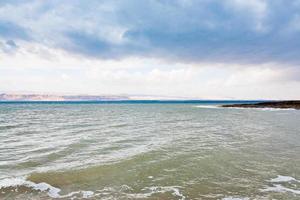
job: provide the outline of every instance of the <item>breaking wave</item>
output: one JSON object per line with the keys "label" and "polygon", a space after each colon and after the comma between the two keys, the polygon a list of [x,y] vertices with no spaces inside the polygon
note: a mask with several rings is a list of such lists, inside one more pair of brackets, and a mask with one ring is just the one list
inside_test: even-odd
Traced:
{"label": "breaking wave", "polygon": [[84,198],[101,197],[112,198],[118,192],[117,196],[132,199],[141,199],[148,198],[152,196],[161,194],[168,193],[177,199],[184,200],[187,198],[182,194],[180,190],[180,186],[161,186],[146,187],[142,189],[140,193],[132,193],[132,188],[126,185],[123,185],[118,189],[107,187],[101,190],[91,191],[79,190],[81,191],[75,191],[65,194],[61,194],[62,190],[47,183],[43,182],[39,183],[35,183],[25,179],[27,178],[21,177],[23,178],[7,178],[0,181],[0,192],[3,196],[7,193],[11,193],[12,191],[18,193],[28,193],[25,191],[30,191],[30,192],[34,191],[46,194],[48,197],[57,199],[66,198],[79,199]]}
{"label": "breaking wave", "polygon": [[18,192],[18,189],[23,187],[23,188],[40,192],[42,192],[46,193],[49,197],[54,198],[65,198],[75,196],[75,195],[84,198],[88,198],[93,196],[94,192],[90,191],[78,191],[72,192],[64,195],[60,195],[61,189],[50,185],[50,184],[43,182],[39,183],[35,183],[31,181],[29,181],[24,178],[8,178],[6,179],[0,180],[0,190],[2,194],[5,194],[7,190],[8,191],[14,190],[12,191]]}
{"label": "breaking wave", "polygon": [[295,178],[290,176],[286,176],[278,175],[277,177],[269,180],[270,185],[265,187],[266,188],[259,190],[262,192],[271,192],[284,193],[288,192],[296,195],[300,195],[299,185],[300,181]]}

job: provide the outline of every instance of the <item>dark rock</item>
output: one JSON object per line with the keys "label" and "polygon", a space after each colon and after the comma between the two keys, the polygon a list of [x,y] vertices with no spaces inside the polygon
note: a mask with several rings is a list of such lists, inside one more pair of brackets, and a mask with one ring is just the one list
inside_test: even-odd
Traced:
{"label": "dark rock", "polygon": [[293,101],[275,101],[263,102],[251,104],[236,104],[226,105],[222,105],[222,107],[229,107],[246,108],[272,108],[287,109],[291,108],[292,109],[300,109],[300,100],[297,100]]}

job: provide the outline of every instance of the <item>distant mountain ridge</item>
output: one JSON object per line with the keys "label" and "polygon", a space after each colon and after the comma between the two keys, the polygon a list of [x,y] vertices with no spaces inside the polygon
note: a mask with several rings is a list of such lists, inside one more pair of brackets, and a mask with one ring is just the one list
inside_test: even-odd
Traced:
{"label": "distant mountain ridge", "polygon": [[11,94],[4,93],[0,94],[0,101],[105,101],[110,100],[108,101],[119,100],[129,100],[131,99],[127,96],[117,95],[69,95],[61,95],[41,94]]}

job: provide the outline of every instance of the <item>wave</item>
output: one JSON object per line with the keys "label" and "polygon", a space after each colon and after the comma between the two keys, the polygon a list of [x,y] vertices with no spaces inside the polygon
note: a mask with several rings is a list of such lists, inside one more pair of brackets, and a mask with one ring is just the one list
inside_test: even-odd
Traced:
{"label": "wave", "polygon": [[246,197],[241,198],[239,197],[224,197],[226,198],[222,198],[222,200],[250,200],[250,198]]}
{"label": "wave", "polygon": [[250,110],[267,111],[297,111],[296,109],[290,108],[256,108],[240,107],[223,107],[220,105],[196,105],[198,106],[193,106],[197,108],[216,109],[229,109],[246,110]]}
{"label": "wave", "polygon": [[[275,178],[271,179],[268,181],[271,185],[270,186],[266,186],[264,189],[260,189],[261,192],[270,192],[285,193],[287,192],[292,193],[296,195],[300,195],[300,190],[299,190],[296,188],[295,187],[298,185],[294,183],[300,183],[300,180],[297,180],[296,178],[289,176],[285,176],[279,175]],[[293,188],[289,188],[289,186],[292,186]]]}
{"label": "wave", "polygon": [[59,199],[64,198],[79,199],[83,198],[104,197],[104,196],[109,197],[113,197],[113,195],[119,192],[118,197],[122,196],[126,198],[141,199],[148,198],[154,195],[160,194],[169,193],[174,197],[181,200],[185,200],[186,198],[180,191],[180,186],[161,186],[146,187],[142,189],[140,193],[131,193],[132,190],[133,189],[126,185],[123,185],[118,189],[107,187],[101,190],[96,190],[95,192],[82,190],[78,191],[74,191],[66,194],[60,194],[62,190],[49,184],[44,182],[40,183],[35,183],[26,179],[22,177],[23,178],[7,178],[0,181],[0,192],[3,196],[7,193],[11,193],[12,191],[21,193],[19,192],[23,191],[24,193],[31,192],[35,191],[44,193],[51,198]]}
{"label": "wave", "polygon": [[231,109],[246,110],[251,110],[266,111],[297,111],[297,109],[289,108],[258,108],[252,107],[254,108],[244,107],[220,107],[226,109]]}
{"label": "wave", "polygon": [[290,192],[294,194],[300,195],[300,190],[299,190],[288,188],[284,186],[278,184],[274,184],[276,185],[269,187],[267,187],[264,189],[259,190],[262,192],[277,192],[281,193]]}
{"label": "wave", "polygon": [[300,181],[292,177],[288,176],[284,176],[278,175],[277,177],[270,180],[270,182],[276,183],[283,182],[294,182],[292,181],[296,182],[300,182]]}
{"label": "wave", "polygon": [[215,109],[222,109],[223,107],[216,105],[196,105],[198,106],[193,106],[197,108],[202,108]]}
{"label": "wave", "polygon": [[[129,186],[123,185],[118,188],[104,187],[103,189],[94,191],[84,190],[73,191],[66,194],[61,194],[63,193],[61,189],[50,184],[45,182],[36,183],[27,179],[24,176],[19,178],[7,178],[0,181],[0,194],[4,195],[13,191],[18,195],[21,192],[25,193],[29,192],[30,193],[36,192],[43,193],[52,198],[58,199],[65,198],[79,199],[84,198],[102,197],[113,198],[115,194],[119,197],[123,197],[129,199],[144,199],[158,195],[165,194],[171,195],[174,198],[182,200],[186,200],[188,198],[181,192],[182,186],[159,186],[145,187],[138,192],[132,192],[136,190],[134,190]],[[278,176],[267,181],[270,185],[265,187],[264,189],[260,189],[260,192],[267,193],[271,192],[284,193],[291,193],[295,195],[300,195],[300,190],[295,188],[300,181],[293,177],[288,176],[284,176],[278,175]],[[222,200],[249,200],[249,197],[242,197],[230,196],[222,198]]]}
{"label": "wave", "polygon": [[161,194],[169,192],[175,197],[176,197],[180,200],[185,200],[186,198],[180,191],[181,186],[160,186],[162,187],[156,186],[152,186],[154,187],[147,187],[141,190],[145,192],[140,193],[126,194],[126,196],[130,198],[141,199],[148,198],[154,195],[155,194]]}
{"label": "wave", "polygon": [[8,178],[6,179],[0,180],[0,190],[2,194],[5,194],[7,189],[10,192],[13,187],[14,191],[18,191],[18,188],[24,187],[23,188],[32,190],[40,192],[45,192],[49,197],[54,198],[66,198],[71,197],[75,195],[78,196],[78,195],[82,197],[83,198],[88,198],[93,196],[94,192],[90,191],[77,191],[69,193],[64,195],[60,195],[61,189],[44,182],[39,183],[35,183],[31,181],[29,181],[24,178]]}

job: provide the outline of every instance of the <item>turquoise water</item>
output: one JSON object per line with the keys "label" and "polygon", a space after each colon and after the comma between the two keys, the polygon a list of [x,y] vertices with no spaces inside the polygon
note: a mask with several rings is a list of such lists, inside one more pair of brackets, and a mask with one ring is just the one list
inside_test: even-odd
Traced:
{"label": "turquoise water", "polygon": [[300,199],[300,110],[244,109],[222,108],[215,105],[221,102],[209,103],[190,102],[186,103],[111,103],[107,104],[53,103],[34,104],[28,103],[0,103],[0,199],[165,199],[222,199],[226,200],[269,199]]}

